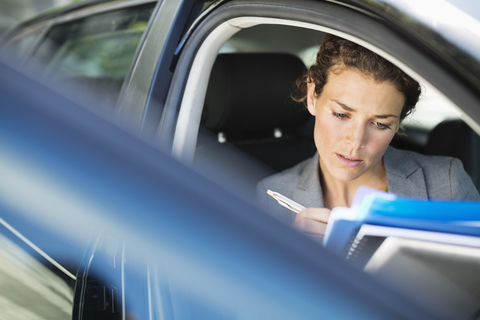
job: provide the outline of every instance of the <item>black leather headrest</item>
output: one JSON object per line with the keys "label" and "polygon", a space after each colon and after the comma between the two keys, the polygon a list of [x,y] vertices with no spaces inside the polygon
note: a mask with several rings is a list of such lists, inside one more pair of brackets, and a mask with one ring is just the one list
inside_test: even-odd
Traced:
{"label": "black leather headrest", "polygon": [[472,152],[472,139],[474,138],[475,134],[465,122],[460,119],[448,119],[441,122],[430,132],[426,148],[425,153],[433,155],[445,155],[460,158],[464,156],[464,154],[468,154]]}
{"label": "black leather headrest", "polygon": [[293,55],[285,54],[258,54],[254,53],[240,54],[219,54],[212,70],[202,116],[202,125],[211,131],[238,135],[243,133],[262,132],[272,132],[276,128],[283,130],[296,127],[304,123],[308,119],[309,115],[302,103],[298,103],[292,100],[291,95],[294,89],[296,79],[304,73],[305,67],[302,61]]}
{"label": "black leather headrest", "polygon": [[435,155],[442,155],[455,157],[461,160],[466,171],[468,172],[477,188],[480,189],[480,170],[479,166],[480,160],[480,138],[465,122],[460,119],[447,119],[438,124],[432,131],[429,136],[428,142],[425,151],[426,154]]}

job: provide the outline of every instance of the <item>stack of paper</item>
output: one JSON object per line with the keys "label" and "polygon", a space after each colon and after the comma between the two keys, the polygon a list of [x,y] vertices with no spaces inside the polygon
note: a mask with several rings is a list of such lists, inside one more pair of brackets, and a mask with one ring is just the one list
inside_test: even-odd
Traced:
{"label": "stack of paper", "polygon": [[324,239],[324,246],[336,252],[382,281],[392,285],[422,303],[433,308],[443,308],[456,318],[475,319],[480,313],[480,203],[470,202],[430,201],[401,198],[387,193],[364,187],[359,189],[351,208],[333,208]]}

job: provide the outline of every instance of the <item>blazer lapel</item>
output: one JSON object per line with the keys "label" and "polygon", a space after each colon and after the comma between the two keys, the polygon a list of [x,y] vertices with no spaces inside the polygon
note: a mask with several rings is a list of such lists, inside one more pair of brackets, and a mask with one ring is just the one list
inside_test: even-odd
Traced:
{"label": "blazer lapel", "polygon": [[322,190],[321,188],[319,170],[319,157],[318,152],[311,160],[305,168],[302,174],[299,179],[295,191],[294,189],[293,200],[306,207],[324,207]]}
{"label": "blazer lapel", "polygon": [[422,168],[415,162],[405,153],[395,149],[389,146],[384,156],[384,162],[386,170],[388,187],[388,191],[400,196],[424,199],[428,199],[428,197],[425,180]]}
{"label": "blazer lapel", "polygon": [[[428,199],[428,195],[424,176],[422,168],[406,154],[389,146],[384,156],[384,162],[386,169],[388,187],[388,191],[397,195],[407,197],[423,199]],[[319,156],[318,152],[311,160],[305,168],[299,179],[293,194],[293,200],[306,207],[324,207],[323,197],[320,180]]]}

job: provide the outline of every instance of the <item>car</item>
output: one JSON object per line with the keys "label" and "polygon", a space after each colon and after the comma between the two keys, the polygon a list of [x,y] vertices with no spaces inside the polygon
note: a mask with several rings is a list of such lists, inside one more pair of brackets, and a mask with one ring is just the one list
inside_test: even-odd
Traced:
{"label": "car", "polygon": [[[299,1],[284,0],[210,1],[177,0],[161,1],[87,1],[23,22],[4,36],[1,48],[5,60],[19,68],[24,68],[106,121],[120,126],[145,143],[172,155],[204,176],[250,202],[255,196],[255,185],[262,178],[287,168],[312,155],[315,151],[312,120],[299,104],[289,99],[294,81],[311,62],[325,33],[335,34],[365,46],[398,66],[422,84],[425,93],[413,117],[404,123],[404,134],[396,137],[392,143],[396,147],[428,154],[450,155],[460,158],[476,186],[480,188],[479,151],[480,98],[478,34],[480,15],[478,5],[462,1],[438,1],[433,8],[429,1],[407,0],[385,1],[381,0]],[[70,269],[75,273],[86,269],[77,253]],[[76,251],[82,252],[83,244]]]}

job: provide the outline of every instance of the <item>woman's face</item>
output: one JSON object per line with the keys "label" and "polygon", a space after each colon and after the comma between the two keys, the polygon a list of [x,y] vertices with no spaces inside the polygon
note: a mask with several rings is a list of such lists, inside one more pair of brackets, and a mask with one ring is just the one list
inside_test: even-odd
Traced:
{"label": "woman's face", "polygon": [[314,92],[315,86],[312,82],[308,84],[308,108],[311,114],[316,117],[314,137],[316,146],[320,156],[320,164],[323,174],[329,174],[335,179],[347,182],[355,180],[365,174],[380,174],[383,169],[382,158],[390,142],[400,126],[400,115],[404,102],[404,95],[400,92],[389,82],[376,82],[370,77],[356,70],[345,68],[339,73],[330,73],[326,84],[320,96],[315,96]]}

